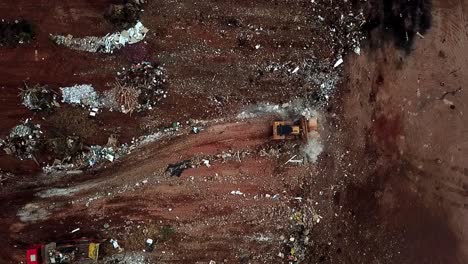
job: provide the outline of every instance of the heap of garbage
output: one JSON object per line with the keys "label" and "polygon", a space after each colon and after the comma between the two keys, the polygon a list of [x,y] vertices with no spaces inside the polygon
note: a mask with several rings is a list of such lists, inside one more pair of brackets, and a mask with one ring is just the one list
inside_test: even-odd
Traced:
{"label": "heap of garbage", "polygon": [[71,49],[90,52],[97,53],[95,52],[106,53],[113,53],[114,50],[120,49],[129,44],[134,44],[139,42],[143,40],[149,30],[139,21],[135,25],[125,30],[116,33],[108,34],[103,37],[89,36],[82,38],[75,38],[71,35],[51,35],[52,40],[59,45],[63,45]]}
{"label": "heap of garbage", "polygon": [[166,75],[163,67],[162,67],[150,62],[142,62],[134,64],[129,68],[117,73],[117,80],[114,85],[113,89],[106,92],[103,101],[106,106],[112,110],[120,111],[124,113],[130,113],[134,111],[142,111],[153,108],[160,100],[167,97],[166,85]]}
{"label": "heap of garbage", "polygon": [[25,159],[33,159],[35,154],[38,150],[42,136],[42,132],[40,129],[40,125],[34,124],[30,119],[26,119],[23,123],[16,126],[12,129],[8,137],[4,140],[0,140],[0,148],[1,146],[7,155],[13,155],[22,160]]}
{"label": "heap of garbage", "polygon": [[76,85],[69,87],[64,87],[59,89],[62,91],[62,102],[65,103],[84,106],[92,108],[93,107],[97,107],[101,106],[100,99],[97,93],[92,85],[86,84]]}
{"label": "heap of garbage", "polygon": [[20,96],[22,99],[22,104],[29,109],[35,111],[49,111],[56,107],[60,106],[56,100],[56,95],[53,91],[49,89],[47,85],[41,85],[37,84],[30,88],[26,83],[24,89],[21,89]]}
{"label": "heap of garbage", "polygon": [[128,153],[128,149],[125,144],[122,147],[118,148],[103,146],[95,145],[90,147],[90,151],[85,153],[83,153],[83,156],[84,166],[88,167],[92,167],[97,164],[103,161],[108,161],[112,162],[115,160]]}

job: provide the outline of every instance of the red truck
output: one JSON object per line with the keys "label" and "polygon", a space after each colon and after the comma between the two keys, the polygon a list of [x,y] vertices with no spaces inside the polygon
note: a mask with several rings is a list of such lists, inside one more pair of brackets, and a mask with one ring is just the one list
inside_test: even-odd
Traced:
{"label": "red truck", "polygon": [[80,240],[76,240],[57,243],[54,242],[46,244],[40,244],[31,246],[26,252],[26,264],[59,264],[74,263],[81,260],[88,260],[90,263],[98,261],[100,243],[92,242],[86,239],[82,239]]}

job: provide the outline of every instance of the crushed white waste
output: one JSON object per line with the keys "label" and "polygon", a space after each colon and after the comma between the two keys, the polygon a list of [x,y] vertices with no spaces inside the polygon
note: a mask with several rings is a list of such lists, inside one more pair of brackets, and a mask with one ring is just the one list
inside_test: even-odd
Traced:
{"label": "crushed white waste", "polygon": [[69,87],[64,87],[60,88],[62,95],[62,102],[65,103],[84,106],[92,108],[97,108],[101,106],[100,98],[95,90],[92,85],[88,84],[84,84],[78,85],[79,84]]}
{"label": "crushed white waste", "polygon": [[120,32],[105,35],[104,37],[89,36],[82,38],[75,38],[71,35],[51,35],[51,39],[56,43],[60,45],[63,45],[71,49],[90,52],[111,53],[115,52],[113,50],[119,49],[129,44],[134,44],[139,42],[143,40],[147,34],[148,30],[139,20],[134,26]]}

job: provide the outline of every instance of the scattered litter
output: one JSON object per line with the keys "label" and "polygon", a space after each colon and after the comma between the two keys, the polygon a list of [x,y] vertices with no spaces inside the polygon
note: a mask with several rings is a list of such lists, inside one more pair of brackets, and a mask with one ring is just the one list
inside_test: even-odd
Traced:
{"label": "scattered litter", "polygon": [[291,73],[294,74],[298,72],[300,68],[298,65]]}
{"label": "scattered litter", "polygon": [[203,159],[202,162],[206,167],[211,167],[210,162],[208,159]]}
{"label": "scattered litter", "polygon": [[175,176],[180,177],[183,171],[189,168],[191,168],[191,162],[190,160],[186,160],[176,164],[171,164],[167,167],[166,172],[167,173],[171,176]]}
{"label": "scattered litter", "polygon": [[89,36],[82,38],[75,38],[70,34],[66,36],[60,35],[51,35],[51,39],[56,43],[60,45],[63,45],[71,49],[90,52],[113,53],[114,50],[119,49],[129,44],[134,44],[142,41],[145,37],[148,31],[148,29],[144,27],[142,23],[139,20],[134,26],[120,32],[105,35],[104,37]]}
{"label": "scattered litter", "polygon": [[154,244],[153,239],[148,238],[146,241],[146,245],[145,250],[147,252],[152,252],[154,249]]}
{"label": "scattered litter", "polygon": [[118,250],[120,252],[124,251],[123,250],[118,243],[119,242],[115,239],[110,239],[110,243],[112,244],[113,248]]}
{"label": "scattered litter", "polygon": [[344,61],[342,58],[339,58],[336,62],[333,67],[335,68],[341,65]]}
{"label": "scattered litter", "polygon": [[113,147],[105,147],[97,145],[95,145],[90,147],[90,151],[86,153],[84,153],[84,155],[83,159],[85,160],[85,164],[87,164],[87,166],[91,167],[100,162],[100,161],[107,160],[111,162],[123,155],[127,153],[126,149],[121,149],[120,147],[118,152],[115,151]]}
{"label": "scattered litter", "polygon": [[72,234],[79,231],[80,229],[81,228],[77,228],[73,230],[69,233],[73,233]]}
{"label": "scattered litter", "polygon": [[231,191],[231,194],[234,195],[243,195],[245,194],[238,190],[236,191]]}

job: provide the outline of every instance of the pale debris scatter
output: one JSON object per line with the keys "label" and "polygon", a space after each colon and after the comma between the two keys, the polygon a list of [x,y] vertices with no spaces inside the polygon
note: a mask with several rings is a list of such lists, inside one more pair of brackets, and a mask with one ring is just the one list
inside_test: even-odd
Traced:
{"label": "pale debris scatter", "polygon": [[20,209],[17,213],[17,215],[20,219],[20,221],[25,222],[35,222],[43,220],[46,220],[50,214],[46,209],[37,204],[32,203],[28,203]]}
{"label": "pale debris scatter", "polygon": [[90,107],[92,108],[101,106],[101,101],[97,93],[93,87],[89,84],[84,84],[80,85],[76,85],[69,87],[64,87],[59,89],[62,91],[62,102],[64,103],[80,105]]}
{"label": "pale debris scatter", "polygon": [[[283,63],[273,61],[262,67],[266,73],[270,74],[279,75],[286,77],[295,78],[299,77],[304,79],[311,90],[316,91],[310,103],[314,105],[314,107],[323,107],[328,103],[334,92],[340,80],[340,69],[335,67],[336,63],[328,60],[319,60],[312,58],[301,61],[290,61]],[[338,65],[343,63],[342,59]]]}
{"label": "pale debris scatter", "polygon": [[71,49],[85,51],[90,52],[113,53],[114,50],[119,49],[129,44],[134,44],[139,42],[143,40],[147,34],[148,30],[139,20],[134,26],[128,29],[123,31],[105,35],[104,37],[89,36],[82,38],[75,38],[71,35],[63,36],[65,35],[51,35],[52,40],[59,45],[63,45]]}
{"label": "pale debris scatter", "polygon": [[307,143],[302,147],[302,151],[307,159],[311,162],[315,163],[317,161],[318,157],[322,152],[323,150],[323,146],[320,140],[319,134],[318,133],[314,131],[315,132],[310,132],[309,139]]}
{"label": "pale debris scatter", "polygon": [[238,114],[237,117],[239,119],[244,119],[253,118],[264,115],[271,114],[276,114],[280,116],[285,119],[294,118],[298,116],[303,116],[307,118],[318,117],[318,112],[312,107],[311,107],[307,101],[302,99],[298,99],[289,103],[285,103],[281,105],[275,104],[266,103],[262,103],[249,107]]}

